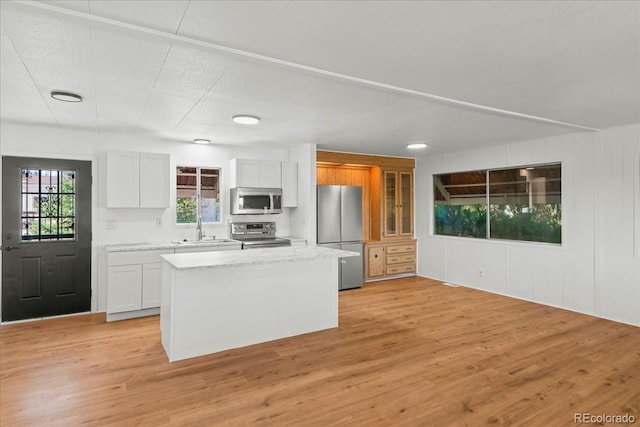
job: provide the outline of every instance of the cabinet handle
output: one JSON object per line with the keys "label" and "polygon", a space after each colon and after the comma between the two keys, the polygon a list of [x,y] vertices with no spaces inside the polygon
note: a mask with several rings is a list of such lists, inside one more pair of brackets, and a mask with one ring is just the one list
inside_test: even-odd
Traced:
{"label": "cabinet handle", "polygon": [[378,255],[376,254],[375,253],[374,258],[378,258]]}

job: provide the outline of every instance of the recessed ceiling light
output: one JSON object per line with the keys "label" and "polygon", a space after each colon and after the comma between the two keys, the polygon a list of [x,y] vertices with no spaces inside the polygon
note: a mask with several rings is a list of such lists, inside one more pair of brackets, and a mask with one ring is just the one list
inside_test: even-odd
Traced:
{"label": "recessed ceiling light", "polygon": [[413,144],[408,144],[407,147],[409,149],[422,149],[427,148],[427,144],[425,143],[411,143]]}
{"label": "recessed ceiling light", "polygon": [[80,95],[69,92],[57,91],[52,91],[51,93],[51,97],[57,100],[65,102],[72,102],[76,103],[78,102],[82,102],[82,98]]}
{"label": "recessed ceiling light", "polygon": [[210,144],[210,140],[206,139],[194,139],[193,142],[197,144]]}
{"label": "recessed ceiling light", "polygon": [[259,123],[260,120],[261,119],[255,116],[243,115],[237,115],[232,117],[232,119],[235,123],[242,124],[251,125]]}

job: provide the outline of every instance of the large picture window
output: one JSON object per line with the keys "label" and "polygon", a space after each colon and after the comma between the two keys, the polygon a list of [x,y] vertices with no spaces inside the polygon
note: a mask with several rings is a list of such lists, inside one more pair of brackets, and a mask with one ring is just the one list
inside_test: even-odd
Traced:
{"label": "large picture window", "polygon": [[473,171],[434,175],[434,234],[466,237],[500,239],[551,243],[561,243],[562,212],[561,207],[561,164],[548,164],[544,165],[521,166],[517,168]]}
{"label": "large picture window", "polygon": [[186,166],[178,166],[176,169],[176,183],[177,187],[176,196],[176,222],[179,224],[196,224],[199,215],[203,223],[216,223],[221,221],[220,210],[220,169],[216,168],[210,168]]}

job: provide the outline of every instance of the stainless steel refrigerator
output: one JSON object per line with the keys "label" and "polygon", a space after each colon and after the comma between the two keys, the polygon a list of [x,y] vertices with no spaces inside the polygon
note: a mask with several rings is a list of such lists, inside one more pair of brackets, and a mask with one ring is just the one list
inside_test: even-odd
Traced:
{"label": "stainless steel refrigerator", "polygon": [[319,246],[352,251],[360,253],[360,257],[350,257],[341,259],[340,269],[339,290],[358,288],[362,286],[364,275],[363,249],[362,238],[362,187],[354,186],[320,185],[317,188],[317,242]]}

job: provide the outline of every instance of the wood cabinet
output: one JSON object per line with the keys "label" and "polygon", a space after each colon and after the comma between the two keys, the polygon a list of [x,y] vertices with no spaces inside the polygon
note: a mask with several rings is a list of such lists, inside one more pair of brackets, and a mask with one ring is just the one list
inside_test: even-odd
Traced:
{"label": "wood cabinet", "polygon": [[383,238],[409,237],[413,237],[413,173],[409,171],[384,170],[382,174],[383,183],[382,184],[382,204]]}
{"label": "wood cabinet", "polygon": [[126,151],[108,150],[107,155],[107,208],[168,208],[170,204],[170,154],[152,153],[143,153]]}
{"label": "wood cabinet", "polygon": [[415,240],[410,240],[406,241],[384,242],[367,243],[365,251],[366,280],[372,280],[383,279],[400,275],[413,275],[416,271],[416,244]]}
{"label": "wood cabinet", "polygon": [[380,277],[385,275],[385,255],[384,245],[367,245],[366,253],[367,263],[367,277],[376,278]]}
{"label": "wood cabinet", "polygon": [[243,187],[268,188],[282,188],[281,162],[277,160],[234,159],[230,161],[230,188]]}
{"label": "wood cabinet", "polygon": [[416,274],[416,242],[414,238],[414,193],[413,173],[415,166],[415,159],[322,151],[317,150],[317,185],[359,185],[363,187],[363,234],[365,241],[365,281],[371,281]]}

